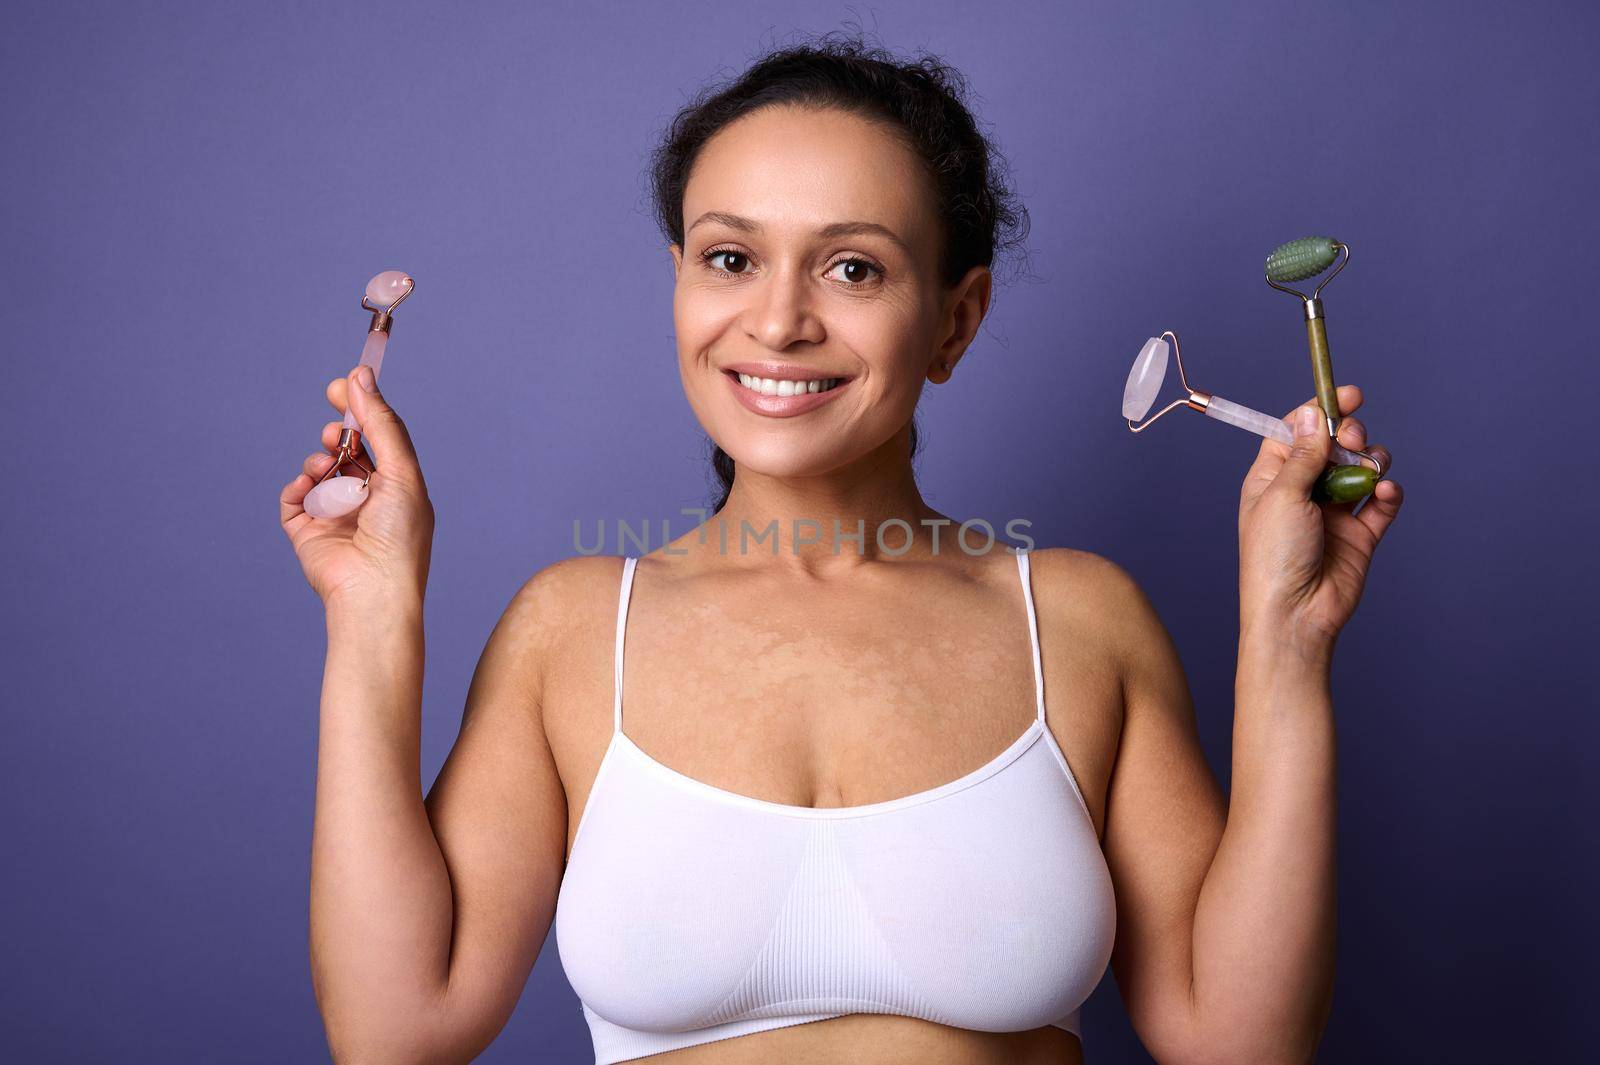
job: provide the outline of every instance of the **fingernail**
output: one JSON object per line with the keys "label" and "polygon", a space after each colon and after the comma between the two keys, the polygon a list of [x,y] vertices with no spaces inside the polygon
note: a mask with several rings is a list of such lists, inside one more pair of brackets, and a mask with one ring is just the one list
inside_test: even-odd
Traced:
{"label": "fingernail", "polygon": [[375,391],[375,378],[371,367],[367,365],[363,365],[357,369],[357,379],[362,389],[370,393]]}
{"label": "fingernail", "polygon": [[1304,406],[1298,410],[1296,421],[1296,432],[1300,435],[1308,435],[1312,433],[1317,425],[1318,415],[1318,409],[1312,406]]}

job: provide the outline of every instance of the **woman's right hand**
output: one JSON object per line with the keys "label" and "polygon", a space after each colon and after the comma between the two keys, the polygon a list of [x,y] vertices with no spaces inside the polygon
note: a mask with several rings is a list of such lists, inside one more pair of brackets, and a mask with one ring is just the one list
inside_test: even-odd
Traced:
{"label": "woman's right hand", "polygon": [[[325,396],[341,417],[322,428],[322,449],[306,457],[302,473],[284,487],[280,496],[280,520],[310,585],[326,605],[336,599],[380,600],[397,596],[421,601],[427,582],[435,517],[412,441],[404,423],[375,387],[370,393],[357,384],[357,372],[370,376],[371,368],[357,367],[349,376],[330,381]],[[352,513],[333,519],[313,518],[302,509],[305,496],[334,462],[347,404],[352,402],[362,438],[360,459],[375,471],[369,482],[366,500]],[[358,468],[348,464],[340,475],[363,475]]]}

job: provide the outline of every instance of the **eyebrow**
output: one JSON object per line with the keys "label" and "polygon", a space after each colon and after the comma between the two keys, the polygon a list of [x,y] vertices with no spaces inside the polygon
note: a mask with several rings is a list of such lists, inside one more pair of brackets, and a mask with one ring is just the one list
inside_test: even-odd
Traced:
{"label": "eyebrow", "polygon": [[[910,246],[892,230],[878,223],[860,220],[831,223],[816,230],[818,237],[826,239],[858,234],[875,234],[888,240],[909,256],[913,255]],[[742,216],[720,211],[707,211],[685,230],[686,235],[703,222],[719,223],[742,232],[753,233],[761,232],[761,224]]]}

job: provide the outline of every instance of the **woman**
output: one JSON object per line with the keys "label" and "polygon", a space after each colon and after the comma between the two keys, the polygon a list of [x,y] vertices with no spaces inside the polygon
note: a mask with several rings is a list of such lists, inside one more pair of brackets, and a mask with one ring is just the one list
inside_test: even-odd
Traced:
{"label": "woman", "polygon": [[[1315,505],[1307,495],[1329,452],[1312,403],[1293,449],[1265,442],[1240,493],[1241,610],[1231,797],[1226,803],[1202,756],[1179,658],[1147,599],[1121,568],[1085,551],[956,550],[955,525],[922,501],[912,472],[913,412],[925,382],[947,384],[989,306],[993,252],[1020,220],[948,68],[831,40],[775,53],[679,113],[655,159],[655,190],[676,273],[674,312],[681,379],[727,489],[711,522],[643,558],[577,557],[542,570],[519,589],[486,645],[453,750],[425,800],[418,785],[423,600],[434,515],[405,424],[355,373],[327,388],[336,412],[352,403],[379,471],[354,518],[315,522],[299,505],[337,445],[338,421],[282,494],[282,523],[328,616],[309,915],[314,985],[338,1062],[467,1062],[504,1026],[551,925],[602,1061],[1054,1063],[1082,1061],[1076,1013],[1110,960],[1136,1030],[1161,1062],[1305,1061],[1312,1057],[1330,1004],[1334,933],[1334,732],[1328,678],[1335,637],[1356,606],[1374,548],[1401,505],[1399,485],[1382,481],[1364,509]],[[1340,443],[1365,447],[1361,422],[1345,418]],[[1338,391],[1345,413],[1362,401],[1349,384]]]}

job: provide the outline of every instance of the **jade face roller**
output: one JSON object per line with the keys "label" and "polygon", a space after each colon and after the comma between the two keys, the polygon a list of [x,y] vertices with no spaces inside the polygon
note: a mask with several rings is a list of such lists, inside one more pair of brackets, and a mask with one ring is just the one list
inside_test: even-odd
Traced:
{"label": "jade face roller", "polygon": [[[1342,417],[1338,404],[1320,292],[1347,264],[1350,254],[1348,245],[1328,237],[1306,237],[1285,243],[1272,251],[1265,262],[1265,279],[1270,286],[1301,299],[1305,318],[1317,401],[1323,410],[1329,436],[1335,440]],[[1314,486],[1312,496],[1315,500],[1345,502],[1353,501],[1370,492],[1376,483],[1376,477],[1363,467],[1340,463],[1327,470]],[[1311,279],[1325,270],[1337,260],[1338,265],[1309,296],[1284,283]]]}
{"label": "jade face roller", "polygon": [[[1146,341],[1136,357],[1128,375],[1123,396],[1122,411],[1131,431],[1140,432],[1166,413],[1181,406],[1186,406],[1215,419],[1291,446],[1294,438],[1290,427],[1282,420],[1188,385],[1181,357],[1181,351],[1176,333],[1167,331]],[[1186,396],[1172,402],[1156,414],[1141,422],[1154,404],[1166,376],[1169,356],[1175,358]],[[1341,464],[1352,465],[1370,463],[1373,472],[1381,476],[1382,464],[1371,455],[1346,449],[1334,441],[1331,446],[1331,457]]]}
{"label": "jade face roller", "polygon": [[[361,434],[351,406],[347,406],[334,463],[305,497],[303,504],[306,513],[318,519],[336,518],[354,511],[366,500],[368,483],[374,471],[359,458]],[[368,282],[360,305],[372,314],[359,365],[370,366],[375,379],[380,371],[392,323],[392,312],[414,289],[414,279],[399,270],[381,272]],[[366,473],[361,479],[337,473],[346,463],[355,465]]]}
{"label": "jade face roller", "polygon": [[[1320,291],[1347,265],[1350,253],[1347,245],[1327,237],[1307,237],[1285,243],[1272,251],[1267,258],[1265,268],[1266,282],[1272,287],[1301,298],[1306,324],[1316,395],[1324,412],[1330,436],[1335,436],[1342,417],[1337,400]],[[1343,257],[1334,271],[1321,281],[1310,296],[1283,283],[1307,280],[1320,274],[1338,258],[1342,251]]]}

